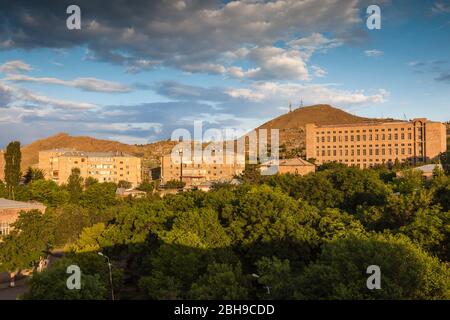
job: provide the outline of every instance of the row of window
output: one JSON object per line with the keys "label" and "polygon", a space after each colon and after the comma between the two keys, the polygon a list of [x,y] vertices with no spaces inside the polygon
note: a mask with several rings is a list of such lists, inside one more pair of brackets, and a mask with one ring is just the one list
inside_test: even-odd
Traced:
{"label": "row of window", "polygon": [[[363,134],[364,135],[329,136],[316,137],[316,142],[319,143],[332,142],[365,141],[394,140],[400,140],[398,139],[405,140],[406,136],[408,140],[412,140],[412,133],[405,134],[404,132],[400,134],[396,133],[394,134],[374,134],[376,135],[370,134],[369,135]],[[419,141],[422,137],[419,133],[418,137]]]}
{"label": "row of window", "polygon": [[0,236],[5,236],[9,234],[11,230],[10,224],[6,222],[0,222]]}
{"label": "row of window", "polygon": [[[367,148],[367,145],[326,145],[328,146],[322,145],[321,148],[323,149],[327,148],[331,149],[330,148],[336,149],[337,148],[341,149],[344,148],[346,149],[351,148]],[[377,148],[381,146],[382,147],[390,147],[395,146],[393,147],[403,146],[401,147],[407,146],[411,146],[414,144],[410,143],[403,143],[399,144],[395,143],[397,144],[385,144],[377,145],[379,144],[373,145],[368,145],[368,148]],[[420,149],[423,147],[420,145],[417,147]],[[321,147],[317,146],[316,145],[316,149],[318,149]]]}
{"label": "row of window", "polygon": [[[386,128],[376,129],[365,129],[349,130],[329,131],[320,131],[322,132],[316,131],[316,134],[329,134],[334,133],[332,134],[340,133],[338,134],[346,133],[344,134],[351,133],[358,133],[363,132],[361,133],[370,132],[382,132],[401,131],[405,131],[405,128],[401,127],[403,128],[390,128],[384,129]],[[408,131],[412,131],[412,127],[408,127],[407,130]]]}
{"label": "row of window", "polygon": [[318,157],[322,156],[323,157],[329,156],[328,157],[334,156],[332,157],[341,156],[357,156],[388,155],[412,155],[413,153],[412,148],[398,148],[392,149],[362,149],[353,150],[355,149],[349,150],[316,150],[316,156]]}

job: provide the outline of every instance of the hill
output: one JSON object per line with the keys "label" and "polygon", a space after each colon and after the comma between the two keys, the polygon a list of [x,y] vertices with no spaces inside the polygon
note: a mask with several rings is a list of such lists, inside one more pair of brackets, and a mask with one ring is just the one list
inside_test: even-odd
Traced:
{"label": "hill", "polygon": [[322,104],[298,108],[294,110],[269,121],[256,129],[279,129],[280,139],[280,155],[283,157],[305,156],[304,152],[305,144],[305,125],[309,123],[314,123],[318,125],[345,124],[371,122],[382,122],[391,121],[394,119],[381,119],[367,118],[356,116],[342,110],[328,105]]}
{"label": "hill", "polygon": [[43,139],[34,142],[22,148],[22,167],[23,173],[29,166],[34,166],[38,164],[38,159],[39,151],[48,150],[58,148],[68,148],[77,150],[105,152],[110,151],[116,151],[128,153],[144,157],[144,167],[153,168],[159,165],[159,158],[162,154],[169,153],[172,148],[176,143],[169,141],[161,141],[145,145],[129,145],[115,141],[98,139],[86,136],[71,136],[66,133],[59,133],[59,134]]}

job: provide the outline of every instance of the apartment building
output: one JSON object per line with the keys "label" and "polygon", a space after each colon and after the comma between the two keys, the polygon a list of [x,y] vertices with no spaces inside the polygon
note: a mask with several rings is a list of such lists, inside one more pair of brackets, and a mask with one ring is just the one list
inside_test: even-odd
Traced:
{"label": "apartment building", "polygon": [[141,183],[142,177],[142,169],[141,158],[128,154],[120,152],[88,152],[65,149],[46,150],[39,152],[39,168],[44,171],[45,177],[54,181],[59,184],[66,184],[73,168],[79,168],[82,178],[92,177],[96,179],[100,182],[112,182],[116,183],[122,180],[130,182],[135,187]]}
{"label": "apartment building", "polygon": [[397,160],[401,162],[408,161],[413,164],[419,162],[434,159],[441,153],[446,151],[446,129],[444,123],[430,121],[425,118],[420,118],[409,121],[375,122],[357,124],[325,125],[320,126],[313,124],[306,124],[306,153],[307,159],[316,158],[316,164],[336,161],[350,166],[354,165],[364,168],[379,164],[388,164],[393,163]]}
{"label": "apartment building", "polygon": [[183,154],[165,155],[161,157],[161,183],[164,184],[172,180],[176,180],[185,182],[187,187],[194,186],[199,186],[208,182],[224,182],[231,181],[235,175],[240,175],[245,168],[245,163],[238,160],[236,154],[227,159],[220,150],[216,152],[213,152],[207,156],[201,155],[196,158],[193,154],[189,155]]}

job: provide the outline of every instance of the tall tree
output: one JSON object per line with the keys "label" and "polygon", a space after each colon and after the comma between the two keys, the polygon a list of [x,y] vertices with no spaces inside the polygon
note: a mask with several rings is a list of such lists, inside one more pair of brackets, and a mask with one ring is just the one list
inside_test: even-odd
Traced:
{"label": "tall tree", "polygon": [[73,168],[69,177],[68,180],[67,188],[70,194],[70,202],[73,203],[78,203],[79,200],[82,194],[83,188],[83,179],[81,176],[80,169],[78,168]]}
{"label": "tall tree", "polygon": [[39,180],[43,180],[45,179],[43,170],[41,169],[29,167],[27,170],[27,171],[24,176],[24,183],[27,184],[31,183],[31,182]]}
{"label": "tall tree", "polygon": [[5,161],[5,167],[4,171],[5,175],[5,180],[7,187],[8,193],[8,197],[14,200],[16,191],[19,185],[20,180],[22,175],[20,169],[21,161],[21,157],[20,142],[14,141],[8,144],[6,151],[4,155]]}

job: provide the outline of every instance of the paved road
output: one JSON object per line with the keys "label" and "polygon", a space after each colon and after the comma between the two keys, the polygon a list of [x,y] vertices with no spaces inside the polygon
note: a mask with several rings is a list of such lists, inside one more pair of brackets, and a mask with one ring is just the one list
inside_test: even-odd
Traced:
{"label": "paved road", "polygon": [[16,300],[18,296],[26,292],[27,291],[27,287],[24,285],[20,285],[13,288],[8,288],[0,289],[0,300]]}

